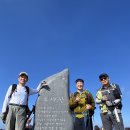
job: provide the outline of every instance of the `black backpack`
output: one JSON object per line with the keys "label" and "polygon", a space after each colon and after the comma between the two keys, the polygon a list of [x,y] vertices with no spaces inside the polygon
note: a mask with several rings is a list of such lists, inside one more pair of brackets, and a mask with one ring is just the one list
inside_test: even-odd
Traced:
{"label": "black backpack", "polygon": [[[27,93],[27,102],[26,106],[27,104],[26,111],[27,115],[31,114],[30,113],[30,111],[28,105],[28,99],[29,91],[29,87],[27,86],[25,86]],[[17,84],[12,84],[12,87],[11,92],[9,96],[9,98],[11,98],[13,93],[17,88]],[[6,112],[5,111],[4,116],[2,120],[3,120],[3,123],[5,123],[6,119],[9,109],[9,107],[7,105]]]}
{"label": "black backpack", "polygon": [[[92,105],[92,95],[88,92],[86,95],[86,99],[88,104]],[[88,110],[89,114],[89,115],[91,118],[94,114],[95,107],[94,110],[90,110],[92,109]]]}
{"label": "black backpack", "polygon": [[[26,109],[26,113],[29,114],[30,111],[28,105],[28,101],[29,91],[29,87],[27,86],[25,86],[27,94],[27,104],[25,105],[27,105]],[[12,84],[12,87],[11,92],[9,96],[10,99],[12,96],[12,95],[17,88],[17,84]]]}
{"label": "black backpack", "polygon": [[[12,84],[12,87],[11,92],[9,96],[10,99],[12,96],[12,95],[17,88],[17,84]],[[27,86],[25,86],[27,94],[27,103],[28,101],[29,89],[29,87]]]}
{"label": "black backpack", "polygon": [[[116,99],[121,99],[121,92],[119,86],[116,84],[112,83],[110,84],[114,89],[113,93],[115,98]],[[123,105],[122,106],[122,102],[120,102],[115,106],[121,110]]]}

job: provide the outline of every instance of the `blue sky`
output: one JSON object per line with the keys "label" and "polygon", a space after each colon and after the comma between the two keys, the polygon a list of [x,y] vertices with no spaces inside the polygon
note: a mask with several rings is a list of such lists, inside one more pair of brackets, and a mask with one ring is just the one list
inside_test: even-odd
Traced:
{"label": "blue sky", "polygon": [[[130,0],[121,1],[123,0],[111,0],[107,1],[101,0],[85,0],[81,1],[77,0],[36,0],[38,1],[30,0],[0,0],[0,58],[1,59],[0,68],[1,75],[0,90],[1,95],[0,102],[0,109],[1,109],[6,92],[10,84],[17,83],[18,74],[22,71],[26,71],[29,75],[29,79],[28,86],[35,88],[42,79],[59,72],[66,68],[69,68],[70,76],[70,91],[75,92],[75,84],[74,82],[76,78],[83,78],[85,81],[85,87],[91,91],[95,99],[97,90],[101,86],[97,76],[104,71],[109,74],[111,81],[119,84],[123,94],[123,110],[122,110],[125,126],[130,126],[129,118],[130,112],[129,113],[130,85],[129,79],[130,75],[130,56],[129,52],[130,48]],[[102,125],[101,124],[98,105],[94,117],[94,124]],[[36,95],[30,97],[30,106],[35,103]],[[1,121],[0,122],[0,127],[4,127]]]}

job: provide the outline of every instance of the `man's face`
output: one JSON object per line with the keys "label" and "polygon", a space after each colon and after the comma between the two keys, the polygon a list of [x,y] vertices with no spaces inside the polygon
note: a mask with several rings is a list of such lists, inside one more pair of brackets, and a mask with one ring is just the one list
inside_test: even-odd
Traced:
{"label": "man's face", "polygon": [[103,86],[110,84],[109,83],[109,77],[103,77],[99,79],[101,80],[100,81]]}
{"label": "man's face", "polygon": [[76,83],[77,90],[83,90],[84,83],[79,81]]}
{"label": "man's face", "polygon": [[20,84],[24,84],[22,85],[26,84],[27,80],[28,82],[28,77],[27,79],[26,75],[23,75],[19,76],[18,80]]}

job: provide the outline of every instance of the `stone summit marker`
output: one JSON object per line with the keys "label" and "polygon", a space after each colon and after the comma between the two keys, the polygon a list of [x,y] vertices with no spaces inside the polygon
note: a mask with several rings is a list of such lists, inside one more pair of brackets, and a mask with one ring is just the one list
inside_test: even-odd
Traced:
{"label": "stone summit marker", "polygon": [[36,104],[34,126],[34,130],[74,130],[73,125],[73,121],[72,116],[70,111],[68,101],[69,103],[69,74],[68,69],[63,70],[63,71],[49,77],[44,80],[45,81],[47,82],[47,86],[46,86],[42,89],[41,90],[38,98]]}

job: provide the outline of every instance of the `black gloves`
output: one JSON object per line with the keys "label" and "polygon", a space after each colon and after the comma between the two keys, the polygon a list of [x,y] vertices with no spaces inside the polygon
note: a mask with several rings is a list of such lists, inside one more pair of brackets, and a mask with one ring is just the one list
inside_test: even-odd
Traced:
{"label": "black gloves", "polygon": [[6,119],[7,115],[6,111],[5,113],[2,113],[1,118],[4,124],[5,124]]}

